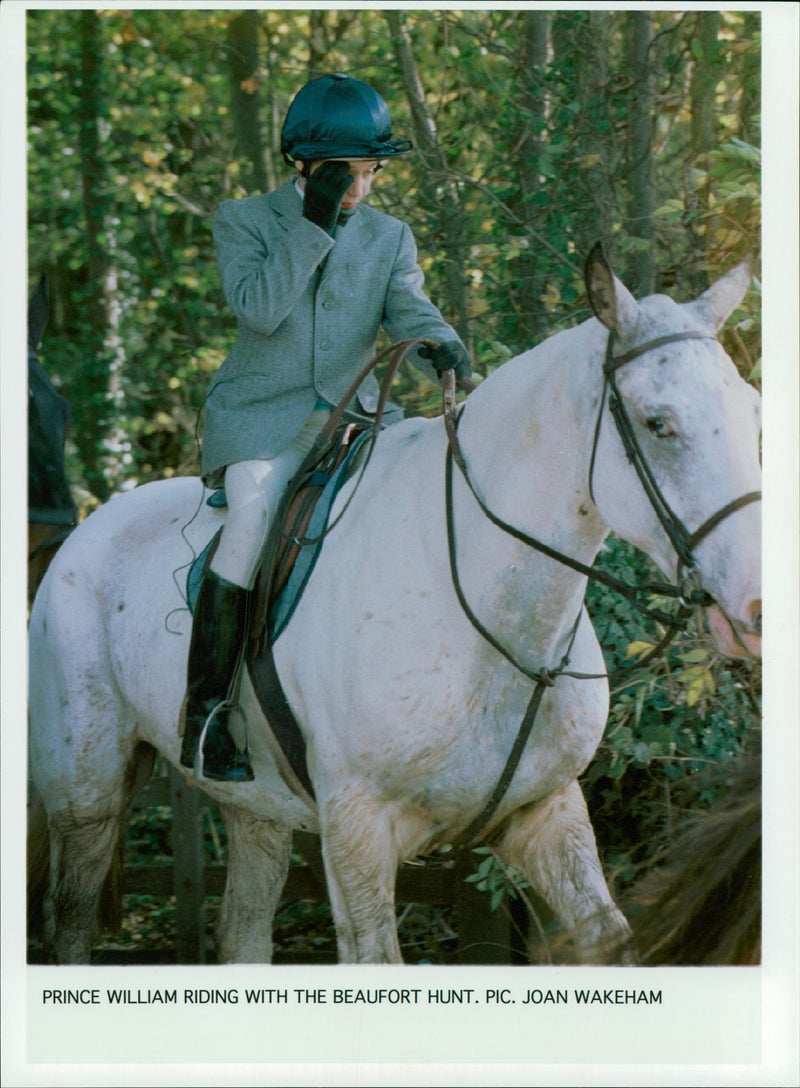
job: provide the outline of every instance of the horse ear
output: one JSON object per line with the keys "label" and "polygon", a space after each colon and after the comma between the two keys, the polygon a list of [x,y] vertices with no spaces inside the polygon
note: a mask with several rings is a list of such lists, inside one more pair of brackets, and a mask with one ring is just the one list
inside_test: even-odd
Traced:
{"label": "horse ear", "polygon": [[638,319],[639,310],[637,302],[613,272],[605,257],[600,243],[596,243],[586,260],[584,271],[584,280],[589,301],[596,316],[602,324],[620,338],[634,327]]}
{"label": "horse ear", "polygon": [[752,277],[750,262],[746,260],[735,267],[715,283],[698,298],[694,304],[706,321],[710,321],[715,330],[719,329],[743,299],[750,285]]}

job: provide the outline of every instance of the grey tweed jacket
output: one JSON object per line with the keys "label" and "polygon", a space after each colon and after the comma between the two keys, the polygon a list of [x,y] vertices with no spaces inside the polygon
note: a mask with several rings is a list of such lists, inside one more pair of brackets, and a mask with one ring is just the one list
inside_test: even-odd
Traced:
{"label": "grey tweed jacket", "polygon": [[[238,320],[238,338],[213,380],[206,400],[202,455],[202,475],[210,486],[219,486],[226,465],[241,460],[273,458],[297,436],[320,397],[332,405],[339,402],[361,367],[372,357],[381,325],[392,341],[425,336],[440,342],[458,337],[425,294],[413,235],[407,225],[362,203],[334,239],[302,216],[302,202],[292,180],[271,193],[222,203],[212,225],[225,297]],[[371,374],[361,385],[353,410],[368,414],[377,408],[378,384]],[[411,353],[412,361],[432,377],[430,365]]]}

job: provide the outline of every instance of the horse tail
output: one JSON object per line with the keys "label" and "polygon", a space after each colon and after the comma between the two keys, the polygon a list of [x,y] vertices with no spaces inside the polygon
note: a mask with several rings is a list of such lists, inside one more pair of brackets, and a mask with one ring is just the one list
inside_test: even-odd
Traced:
{"label": "horse tail", "polygon": [[[128,814],[126,805],[119,817],[119,828],[110,866],[100,894],[98,906],[98,923],[102,933],[118,933],[121,927],[124,912],[123,893],[125,858],[125,828]],[[128,765],[125,786],[125,797],[129,802],[149,779],[153,770],[156,754],[155,750],[149,743],[141,742],[136,746],[132,760]]]}
{"label": "horse tail", "polygon": [[31,782],[29,786],[27,843],[27,923],[29,940],[40,940],[43,934],[44,922],[44,899],[49,885],[50,853],[49,833],[47,815],[40,797]]}
{"label": "horse tail", "polygon": [[124,832],[125,822],[122,816],[119,822],[119,830],[110,867],[101,890],[98,903],[98,923],[102,933],[118,933],[122,925],[123,913],[123,883],[125,859],[125,836]]}
{"label": "horse tail", "polygon": [[659,867],[653,868],[632,889],[629,903],[623,905],[630,920],[641,964],[647,965],[753,965],[761,962],[761,765],[760,748],[740,757],[725,775],[727,794],[709,810],[692,812],[683,831],[664,853],[656,857]]}

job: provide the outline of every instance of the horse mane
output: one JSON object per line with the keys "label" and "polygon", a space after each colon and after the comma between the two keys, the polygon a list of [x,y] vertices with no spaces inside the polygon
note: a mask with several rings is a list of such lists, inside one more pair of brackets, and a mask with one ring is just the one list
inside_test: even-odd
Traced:
{"label": "horse mane", "polygon": [[[683,830],[667,848],[658,853],[621,905],[627,912],[642,965],[752,965],[761,963],[762,828],[761,823],[761,755],[760,733],[749,750],[713,774],[718,783],[721,773],[728,792],[708,810],[694,810],[685,819]],[[709,784],[709,776],[701,775],[691,789],[694,795]]]}

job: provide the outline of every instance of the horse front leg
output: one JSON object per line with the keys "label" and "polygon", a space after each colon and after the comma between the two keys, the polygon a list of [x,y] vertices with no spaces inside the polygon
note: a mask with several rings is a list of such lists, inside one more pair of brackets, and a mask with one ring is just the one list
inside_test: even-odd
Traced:
{"label": "horse front leg", "polygon": [[354,787],[341,790],[321,808],[322,853],[337,936],[339,963],[402,963],[395,918],[395,885],[398,861],[387,810]]}
{"label": "horse front leg", "polygon": [[239,806],[220,804],[220,811],[227,831],[229,856],[227,878],[216,929],[218,955],[221,963],[271,963],[273,946],[272,935],[274,917],[288,873],[292,834],[290,829],[274,821],[259,818]]}
{"label": "horse front leg", "polygon": [[496,848],[502,859],[521,872],[534,889],[547,903],[575,939],[582,962],[591,963],[635,962],[630,947],[630,928],[610,895],[598,856],[595,838],[581,789],[574,779],[568,786],[539,803],[519,810],[511,817],[501,840]]}

